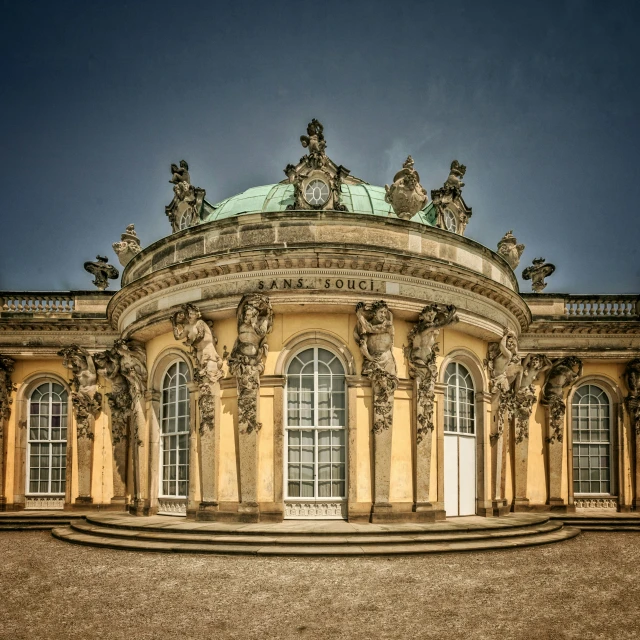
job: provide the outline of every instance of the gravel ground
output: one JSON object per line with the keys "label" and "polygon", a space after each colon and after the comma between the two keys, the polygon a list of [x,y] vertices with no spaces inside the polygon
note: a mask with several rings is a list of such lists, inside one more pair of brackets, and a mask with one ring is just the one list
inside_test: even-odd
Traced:
{"label": "gravel ground", "polygon": [[0,639],[112,638],[157,639],[222,638],[338,638],[374,640],[378,638],[526,638],[545,639],[640,638],[640,533],[584,533],[577,538],[548,546],[506,551],[393,558],[280,559],[156,554],[80,547],[52,539],[47,532],[0,533]]}

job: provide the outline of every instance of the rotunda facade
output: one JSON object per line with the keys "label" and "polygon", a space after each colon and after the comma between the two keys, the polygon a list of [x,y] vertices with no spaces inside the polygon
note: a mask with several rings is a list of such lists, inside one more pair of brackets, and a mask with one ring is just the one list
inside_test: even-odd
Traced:
{"label": "rotunda facade", "polygon": [[[385,189],[367,184],[328,158],[322,125],[314,119],[300,140],[307,152],[296,165],[286,165],[284,182],[253,189],[211,205],[204,189],[193,186],[186,161],[172,166],[173,200],[166,210],[173,233],[142,249],[132,224],[114,247],[124,268],[117,293],[0,292],[0,420],[4,420],[1,499],[4,509],[73,508],[125,509],[137,515],[170,514],[205,521],[275,522],[285,519],[341,519],[358,522],[428,522],[461,515],[501,516],[511,511],[572,511],[576,506],[631,510],[638,506],[640,419],[640,309],[638,296],[575,296],[541,293],[553,268],[542,259],[526,270],[535,293],[521,294],[515,274],[523,248],[509,231],[494,252],[464,235],[472,214],[462,195],[465,167],[454,160],[443,186],[427,194],[410,157]],[[99,259],[89,267],[99,288],[105,288],[114,268]]]}

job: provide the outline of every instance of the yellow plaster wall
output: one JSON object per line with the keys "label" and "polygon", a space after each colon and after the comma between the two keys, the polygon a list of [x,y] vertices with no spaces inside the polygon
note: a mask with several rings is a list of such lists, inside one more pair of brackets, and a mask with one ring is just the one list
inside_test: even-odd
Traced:
{"label": "yellow plaster wall", "polygon": [[273,502],[275,498],[274,487],[274,474],[283,470],[276,470],[274,465],[274,387],[260,389],[259,412],[259,420],[262,425],[258,438],[258,502]]}
{"label": "yellow plaster wall", "polygon": [[236,431],[237,413],[237,393],[235,388],[221,390],[221,397],[220,438],[220,447],[218,480],[219,484],[219,501],[224,502],[239,502],[239,494],[238,490],[239,482],[238,476]]}
{"label": "yellow plaster wall", "polygon": [[411,393],[402,390],[395,393],[393,422],[390,485],[390,502],[413,502],[413,441],[411,424],[412,402]]}

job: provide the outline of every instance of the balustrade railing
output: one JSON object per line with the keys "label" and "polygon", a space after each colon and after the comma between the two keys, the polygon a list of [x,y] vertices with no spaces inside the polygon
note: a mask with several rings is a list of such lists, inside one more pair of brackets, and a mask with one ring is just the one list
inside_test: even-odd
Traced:
{"label": "balustrade railing", "polygon": [[75,310],[76,302],[74,295],[64,294],[33,293],[27,292],[0,292],[0,312],[25,313],[60,314],[71,313]]}
{"label": "balustrade railing", "polygon": [[633,318],[639,315],[638,304],[638,296],[603,296],[592,296],[588,297],[572,296],[565,298],[565,315],[572,317],[620,317]]}

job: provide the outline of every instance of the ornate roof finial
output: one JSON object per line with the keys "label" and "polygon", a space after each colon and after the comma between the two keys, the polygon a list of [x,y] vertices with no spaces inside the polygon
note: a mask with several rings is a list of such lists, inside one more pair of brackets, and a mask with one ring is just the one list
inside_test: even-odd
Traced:
{"label": "ornate roof finial", "polygon": [[463,234],[472,211],[463,200],[461,194],[464,184],[461,180],[466,171],[466,166],[461,164],[457,160],[453,160],[450,166],[450,173],[442,188],[431,191],[431,198],[437,212],[437,226],[459,234]]}
{"label": "ornate roof finial", "polygon": [[545,278],[551,275],[556,269],[555,265],[545,262],[545,258],[537,258],[533,260],[533,265],[528,267],[523,270],[522,275],[523,279],[532,281],[532,288],[535,293],[540,293],[547,285]]}
{"label": "ornate roof finial", "polygon": [[125,232],[121,234],[121,241],[113,243],[112,247],[118,258],[122,266],[126,266],[131,260],[131,259],[141,251],[141,246],[140,241],[135,231],[134,224],[130,224],[126,228]]}
{"label": "ornate roof finial", "polygon": [[173,232],[200,224],[200,215],[206,193],[204,189],[198,187],[194,187],[191,183],[188,164],[185,160],[180,160],[180,167],[172,163],[171,168],[172,176],[169,182],[173,184],[174,197],[169,206],[165,207],[165,212],[171,223]]}
{"label": "ornate roof finial", "polygon": [[95,262],[88,261],[84,263],[84,269],[94,276],[93,284],[101,291],[105,290],[109,284],[108,280],[118,278],[119,272],[116,268],[108,263],[108,258],[103,256],[98,255]]}
{"label": "ornate roof finial", "polygon": [[391,205],[395,214],[400,218],[407,220],[412,218],[416,213],[424,208],[428,200],[428,196],[426,191],[419,182],[419,174],[414,168],[414,159],[409,155],[403,165],[403,169],[395,174],[392,186],[385,185],[385,201]]}
{"label": "ornate roof finial", "polygon": [[320,168],[325,165],[326,157],[325,150],[327,145],[323,133],[323,125],[315,118],[307,125],[307,135],[300,136],[300,141],[304,149],[309,148],[309,164],[314,168]]}
{"label": "ornate roof finial", "polygon": [[509,230],[498,243],[498,252],[509,264],[514,271],[517,268],[519,264],[521,256],[526,246],[522,244],[517,244],[517,240],[513,234],[512,230]]}

